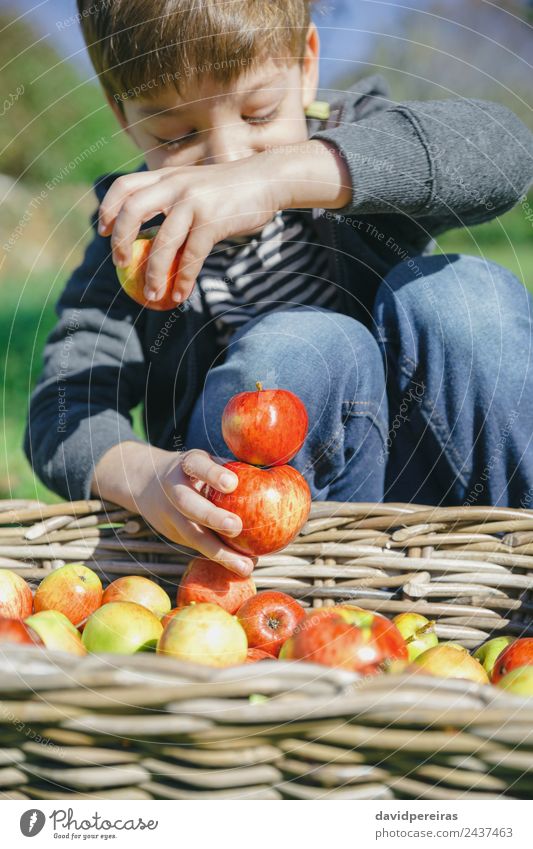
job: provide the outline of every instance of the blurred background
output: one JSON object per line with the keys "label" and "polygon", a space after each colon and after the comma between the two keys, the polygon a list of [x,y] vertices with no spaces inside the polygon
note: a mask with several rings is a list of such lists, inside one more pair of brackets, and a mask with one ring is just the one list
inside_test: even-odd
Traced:
{"label": "blurred background", "polygon": [[[0,285],[3,297],[0,318],[0,360],[2,368],[2,427],[0,439],[0,498],[40,498],[56,500],[33,476],[21,449],[28,397],[40,370],[43,343],[54,322],[54,305],[69,274],[80,259],[90,235],[88,219],[95,206],[90,184],[104,172],[116,169],[133,171],[140,161],[135,150],[118,127],[97,85],[81,38],[74,0],[0,0]],[[533,129],[533,0],[506,0],[496,3],[479,0],[409,0],[409,5],[391,0],[325,0],[317,5],[314,17],[319,28],[322,45],[321,84],[324,89],[340,89],[375,71],[388,78],[395,100],[455,97],[481,97],[507,104]],[[451,231],[440,239],[436,249],[479,253],[512,269],[533,291],[533,199],[532,195],[500,219],[472,229]],[[6,252],[2,247],[10,237],[15,241]]]}

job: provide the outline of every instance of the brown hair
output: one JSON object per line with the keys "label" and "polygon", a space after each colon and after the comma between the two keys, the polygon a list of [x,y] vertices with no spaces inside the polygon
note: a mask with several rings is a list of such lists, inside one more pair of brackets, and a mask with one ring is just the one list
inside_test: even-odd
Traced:
{"label": "brown hair", "polygon": [[128,97],[152,95],[159,86],[173,85],[179,93],[181,83],[197,74],[207,73],[226,84],[232,81],[256,60],[266,56],[285,58],[291,63],[302,60],[313,0],[166,0],[153,4],[145,0],[77,0],[80,23],[93,65],[105,90],[119,103]]}

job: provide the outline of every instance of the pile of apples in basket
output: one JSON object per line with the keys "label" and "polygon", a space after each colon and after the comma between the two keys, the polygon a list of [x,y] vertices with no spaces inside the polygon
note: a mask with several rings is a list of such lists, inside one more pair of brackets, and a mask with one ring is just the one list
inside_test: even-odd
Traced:
{"label": "pile of apples in basket", "polygon": [[[96,571],[82,563],[69,563],[48,573],[34,592],[17,572],[0,568],[0,648],[12,643],[34,645],[79,655],[108,653],[129,655],[146,651],[214,667],[228,667],[260,661],[306,661],[350,670],[363,675],[409,673],[461,679],[494,685],[522,696],[533,696],[533,638],[494,637],[472,653],[458,643],[439,642],[434,623],[415,611],[402,613],[392,619],[351,604],[309,609],[287,594],[277,591],[257,591],[252,577],[241,577],[203,556],[191,559],[178,587],[175,607],[166,591],[154,581],[138,574],[120,577],[104,588]],[[228,495],[206,485],[202,491],[209,500],[241,516],[243,531],[236,537],[222,538],[235,549],[252,557],[281,550],[296,537],[310,514],[311,495],[304,477],[288,464],[304,444],[309,423],[305,406],[295,394],[283,389],[264,390],[259,383],[256,391],[238,393],[227,404],[222,417],[222,431],[227,445],[238,460],[223,464],[236,473],[240,484]]]}

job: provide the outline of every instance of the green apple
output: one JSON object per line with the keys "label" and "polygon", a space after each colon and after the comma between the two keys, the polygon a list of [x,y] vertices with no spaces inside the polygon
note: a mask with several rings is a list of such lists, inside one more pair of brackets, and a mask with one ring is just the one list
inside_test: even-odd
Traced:
{"label": "green apple", "polygon": [[428,674],[439,677],[464,679],[480,683],[489,683],[488,675],[479,661],[471,656],[465,647],[449,643],[435,646],[427,650],[417,657],[413,662]]}
{"label": "green apple", "polygon": [[480,661],[490,678],[491,677],[493,668],[498,657],[507,646],[515,640],[515,637],[505,636],[500,636],[492,639],[479,646],[473,654],[473,657]]}
{"label": "green apple", "polygon": [[149,651],[155,649],[158,639],[164,630],[158,618],[147,608],[137,603],[113,601],[105,604],[94,612],[88,619],[83,632],[82,641],[88,652],[97,653],[133,654],[142,651]]}
{"label": "green apple", "polygon": [[394,623],[400,632],[405,641],[407,648],[409,661],[413,661],[424,652],[438,644],[438,638],[435,629],[435,624],[422,615],[414,612],[407,612],[398,615],[392,619]]}
{"label": "green apple", "polygon": [[524,666],[522,667],[516,667],[505,675],[497,682],[496,686],[514,694],[526,697],[533,697],[533,666]]}
{"label": "green apple", "polygon": [[86,651],[78,631],[69,619],[62,612],[55,610],[47,610],[34,613],[23,621],[36,632],[48,649],[63,651],[79,655],[85,655]]}
{"label": "green apple", "polygon": [[157,652],[191,662],[217,667],[228,667],[244,663],[247,657],[248,647],[246,634],[238,619],[217,605],[210,603],[199,603],[190,605],[179,610],[167,625],[158,643]]}

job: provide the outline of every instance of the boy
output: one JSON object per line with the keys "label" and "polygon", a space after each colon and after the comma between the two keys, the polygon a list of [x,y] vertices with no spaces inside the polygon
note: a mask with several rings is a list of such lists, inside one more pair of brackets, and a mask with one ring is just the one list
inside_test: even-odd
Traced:
{"label": "boy", "polygon": [[[296,391],[308,408],[311,432],[292,464],[305,475],[315,499],[518,505],[533,483],[533,453],[530,446],[533,398],[531,299],[524,287],[506,270],[477,258],[428,255],[430,239],[451,227],[476,224],[512,208],[533,176],[533,138],[513,113],[495,104],[465,100],[393,104],[380,77],[367,79],[328,106],[316,102],[319,46],[308,0],[234,1],[205,0],[151,3],[142,0],[108,0],[83,15],[88,0],[77,2],[90,55],[118,121],[144,154],[145,166],[135,174],[105,176],[95,187],[100,206],[92,224],[98,231],[58,303],[59,322],[46,344],[44,372],[32,398],[24,448],[37,473],[53,490],[70,499],[98,496],[141,513],[158,531],[245,575],[255,564],[221,543],[214,531],[239,534],[239,518],[210,504],[200,493],[204,481],[225,492],[238,482],[221,468],[227,452],[219,430],[223,406],[234,393],[255,387],[255,381]],[[176,250],[185,247],[174,293],[176,309],[165,313],[139,307],[120,290],[114,265],[127,265],[138,229],[160,223],[147,273],[146,297],[157,301]],[[129,411],[143,400],[147,441],[133,434]]]}

